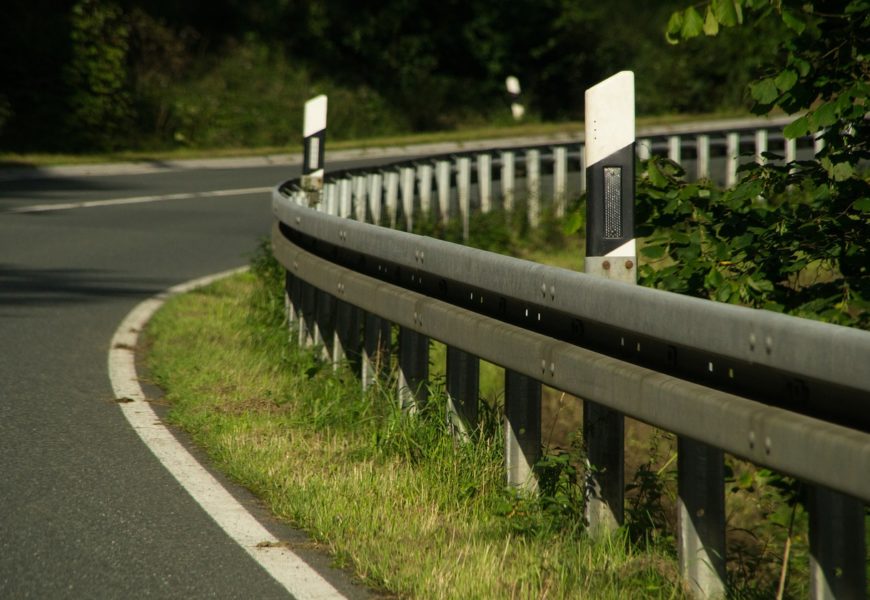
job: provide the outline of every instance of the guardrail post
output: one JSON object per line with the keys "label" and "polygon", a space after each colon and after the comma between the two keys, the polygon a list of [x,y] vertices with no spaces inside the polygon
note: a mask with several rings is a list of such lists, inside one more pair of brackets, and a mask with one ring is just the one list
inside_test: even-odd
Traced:
{"label": "guardrail post", "polygon": [[359,310],[351,304],[341,300],[336,300],[336,309],[332,361],[335,370],[343,363],[349,361],[356,361],[359,354],[360,337]]}
{"label": "guardrail post", "polygon": [[824,133],[824,130],[817,133],[814,138],[814,154],[817,155],[822,152],[825,147],[825,141],[823,137]]}
{"label": "guardrail post", "polygon": [[448,396],[447,420],[452,429],[460,439],[468,439],[469,431],[476,427],[478,418],[479,386],[479,359],[473,355],[448,345],[446,357],[446,389]]}
{"label": "guardrail post", "polygon": [[324,185],[325,207],[327,214],[335,216],[338,214],[337,185],[333,181]]}
{"label": "guardrail post", "polygon": [[768,151],[768,132],[764,129],[758,129],[755,133],[755,159],[758,164],[764,164],[767,160],[761,155]]}
{"label": "guardrail post", "polygon": [[502,205],[506,213],[512,212],[514,204],[515,192],[515,153],[512,151],[503,151],[501,154],[501,185]]}
{"label": "guardrail post", "polygon": [[415,411],[417,407],[425,404],[428,394],[428,387],[429,337],[401,326],[399,330],[398,367],[398,395],[399,405],[402,410]]}
{"label": "guardrail post", "polygon": [[298,280],[291,274],[289,270],[285,270],[285,308],[287,321],[290,328],[297,321],[299,305],[298,288]]}
{"label": "guardrail post", "polygon": [[506,368],[505,373],[505,421],[504,425],[505,439],[505,464],[507,485],[533,491],[537,490],[537,481],[533,469],[541,456],[541,382]]}
{"label": "guardrail post", "polygon": [[678,487],[677,520],[678,552],[681,576],[689,584],[694,596],[701,598],[719,598],[725,596],[725,525],[724,458],[721,450],[685,437],[678,437]]}
{"label": "guardrail post", "polygon": [[414,168],[405,166],[401,168],[402,209],[406,231],[411,232],[413,229],[414,203],[414,195],[415,177]]}
{"label": "guardrail post", "polygon": [[354,187],[355,213],[355,217],[358,222],[366,222],[367,210],[366,195],[367,181],[365,175],[353,176]]}
{"label": "guardrail post", "polygon": [[725,186],[729,188],[737,184],[737,171],[739,164],[740,140],[740,134],[737,132],[729,132],[726,137],[726,169]]}
{"label": "guardrail post", "polygon": [[389,322],[371,313],[365,313],[364,322],[364,332],[363,351],[361,371],[361,380],[363,389],[368,389],[389,370],[391,337],[391,327]]}
{"label": "guardrail post", "polygon": [[325,361],[331,361],[335,335],[334,310],[335,304],[335,300],[333,296],[327,292],[317,289],[316,293],[314,340],[314,344],[321,347],[321,352],[322,356]]}
{"label": "guardrail post", "polygon": [[369,210],[373,224],[378,225],[381,223],[382,213],[382,203],[383,177],[381,173],[373,173],[369,175]]}
{"label": "guardrail post", "polygon": [[349,218],[352,213],[352,209],[351,178],[342,178],[338,183],[339,204],[338,215],[343,218]]}
{"label": "guardrail post", "polygon": [[552,149],[554,162],[553,167],[553,179],[554,183],[553,200],[555,204],[555,215],[558,217],[563,217],[566,211],[567,195],[567,148],[564,146],[557,146]]}
{"label": "guardrail post", "polygon": [[703,134],[696,137],[697,156],[696,167],[696,176],[698,180],[710,179],[710,140],[709,135]]}
{"label": "guardrail post", "polygon": [[432,206],[432,189],[433,169],[431,163],[423,163],[418,166],[418,174],[420,201],[420,209],[423,216],[424,220],[428,220],[431,216]]}
{"label": "guardrail post", "polygon": [[490,212],[492,208],[492,156],[486,152],[482,154],[478,154],[476,158],[478,175],[478,188],[480,199],[481,212],[486,213]]}
{"label": "guardrail post", "polygon": [[395,171],[388,171],[386,174],[386,195],[385,202],[389,224],[391,228],[395,229],[397,223],[398,211],[398,199],[399,177],[399,173]]}
{"label": "guardrail post", "polygon": [[451,168],[451,162],[443,159],[436,162],[436,182],[439,206],[439,211],[442,223],[447,224],[451,215],[451,188],[450,184]]}
{"label": "guardrail post", "polygon": [[458,200],[460,215],[462,221],[463,237],[463,241],[467,242],[469,238],[469,224],[471,207],[470,202],[471,172],[471,159],[468,157],[459,157],[456,162],[457,168],[457,178]]}
{"label": "guardrail post", "polygon": [[298,331],[299,335],[298,343],[300,347],[311,347],[314,343],[315,315],[316,289],[305,281],[299,280],[300,296],[300,312],[299,327]]}
{"label": "guardrail post", "polygon": [[810,598],[814,600],[864,599],[867,592],[866,570],[865,521],[863,502],[824,487],[814,486],[810,489],[809,504],[810,580]]}
{"label": "guardrail post", "polygon": [[785,161],[787,164],[796,161],[797,140],[794,138],[785,138]]}
{"label": "guardrail post", "polygon": [[647,160],[651,157],[652,153],[652,140],[648,139],[641,139],[637,141],[637,155],[640,160]]}
{"label": "guardrail post", "polygon": [[677,135],[669,136],[668,141],[668,158],[678,164],[682,163],[681,162],[681,138]]}
{"label": "guardrail post", "polygon": [[585,142],[579,147],[580,179],[580,192],[582,193],[587,191],[587,186],[586,169],[587,165],[586,156],[586,148]]}
{"label": "guardrail post", "polygon": [[[632,284],[636,282],[636,243],[634,237],[635,135],[634,95],[634,74],[625,70],[587,90],[585,108],[588,195],[587,200],[586,249],[585,272]],[[583,416],[583,429],[587,458],[586,491],[586,516],[592,532],[598,534],[612,531],[622,524],[624,513],[624,418],[622,414],[584,399]]]}
{"label": "guardrail post", "polygon": [[526,180],[528,196],[527,203],[527,215],[530,226],[534,228],[538,227],[540,220],[540,150],[528,150],[526,153]]}

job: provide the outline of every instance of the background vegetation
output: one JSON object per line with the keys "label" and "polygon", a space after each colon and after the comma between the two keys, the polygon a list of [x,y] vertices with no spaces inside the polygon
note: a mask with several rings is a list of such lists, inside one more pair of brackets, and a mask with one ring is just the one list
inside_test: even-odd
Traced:
{"label": "background vegetation", "polygon": [[415,0],[361,3],[348,0],[171,1],[165,0],[8,0],[0,25],[0,151],[63,152],[284,145],[298,141],[303,101],[319,92],[330,94],[330,138],[337,139],[503,123],[509,119],[503,81],[508,74],[520,77],[531,120],[578,120],[583,114],[583,90],[617,70],[628,68],[636,70],[639,114],[683,113],[746,110],[745,84],[780,51],[785,28],[775,19],[721,32],[713,45],[694,40],[679,46],[668,45],[662,30],[669,13],[682,5],[681,0],[635,1],[518,0],[508,3],[485,0]]}

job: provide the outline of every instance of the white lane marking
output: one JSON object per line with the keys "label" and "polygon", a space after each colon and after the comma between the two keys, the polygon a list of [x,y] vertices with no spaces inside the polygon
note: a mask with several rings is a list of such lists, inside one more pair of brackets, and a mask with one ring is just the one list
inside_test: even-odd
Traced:
{"label": "white lane marking", "polygon": [[6,211],[13,213],[32,213],[87,208],[159,202],[177,200],[201,198],[259,194],[271,191],[272,187],[257,187],[255,188],[248,188],[202,192],[181,193],[161,195],[155,195],[75,202],[42,204],[13,208]]}
{"label": "white lane marking", "polygon": [[147,402],[138,381],[135,365],[135,350],[139,333],[153,315],[169,297],[206,285],[216,280],[245,270],[236,269],[178,285],[141,303],[130,312],[117,329],[112,339],[108,359],[109,375],[116,397],[125,401],[118,404],[135,431],[164,466],[227,534],[235,541],[294,597],[300,600],[311,599],[341,599],[345,597],[294,553],[285,547],[270,533],[182,446],[162,423]]}

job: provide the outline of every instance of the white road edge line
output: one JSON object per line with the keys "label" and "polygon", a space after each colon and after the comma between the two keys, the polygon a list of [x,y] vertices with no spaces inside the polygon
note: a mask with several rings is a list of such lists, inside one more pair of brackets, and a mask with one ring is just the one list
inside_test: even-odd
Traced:
{"label": "white road edge line", "polygon": [[182,193],[121,198],[64,203],[42,204],[13,208],[5,212],[13,213],[31,213],[111,206],[137,204],[187,199],[259,194],[271,191],[273,187],[257,187],[255,188],[248,188],[186,193]]}
{"label": "white road edge line", "polygon": [[139,304],[123,320],[112,338],[108,359],[109,376],[116,398],[125,400],[119,404],[124,415],[138,435],[165,467],[219,526],[296,599],[341,599],[345,597],[294,553],[284,546],[267,530],[184,448],[161,422],[146,400],[138,381],[135,363],[135,351],[139,333],[157,310],[171,297],[206,285],[219,279],[244,271],[246,267],[212,275],[175,286]]}

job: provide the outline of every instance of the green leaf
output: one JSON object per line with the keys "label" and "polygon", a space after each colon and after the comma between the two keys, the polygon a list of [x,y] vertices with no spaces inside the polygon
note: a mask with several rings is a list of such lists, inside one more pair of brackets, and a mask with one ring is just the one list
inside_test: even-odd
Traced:
{"label": "green leaf", "polygon": [[708,5],[705,18],[703,30],[707,36],[717,36],[719,29],[719,23],[712,9],[712,5]]}
{"label": "green leaf", "polygon": [[584,218],[582,213],[580,211],[576,211],[569,215],[569,216],[565,222],[563,228],[565,234],[570,235],[578,232],[583,225]]}
{"label": "green leaf", "polygon": [[735,0],[713,0],[711,6],[718,21],[723,25],[731,28],[739,23],[737,8],[734,1]]}
{"label": "green leaf", "polygon": [[749,85],[752,98],[761,104],[770,105],[780,96],[776,84],[772,78],[766,78]]}
{"label": "green leaf", "polygon": [[795,139],[803,136],[809,133],[809,125],[807,116],[802,116],[785,127],[783,131],[784,136],[789,139]]}
{"label": "green leaf", "polygon": [[677,44],[683,27],[683,13],[678,11],[673,13],[669,19],[665,32],[666,41],[670,44]]}
{"label": "green leaf", "polygon": [[776,86],[781,92],[785,92],[793,88],[798,79],[797,73],[790,69],[785,69],[775,78],[774,82]]}
{"label": "green leaf", "polygon": [[830,173],[832,178],[836,181],[840,182],[851,178],[854,172],[853,168],[848,162],[841,162],[833,166]]}
{"label": "green leaf", "polygon": [[870,197],[866,197],[858,200],[853,203],[853,207],[858,210],[865,213],[870,213]]}
{"label": "green leaf", "polygon": [[641,249],[641,254],[646,257],[652,259],[658,259],[663,257],[665,253],[666,247],[664,246],[646,246]]}
{"label": "green leaf", "polygon": [[788,27],[800,35],[806,28],[806,22],[801,19],[798,15],[787,8],[783,6],[782,13],[782,20]]}
{"label": "green leaf", "polygon": [[697,10],[693,7],[690,6],[685,10],[683,20],[683,25],[681,30],[681,34],[684,39],[688,39],[700,35],[704,29],[704,22]]}
{"label": "green leaf", "polygon": [[656,162],[652,160],[648,162],[647,169],[650,182],[655,187],[663,188],[667,186],[668,182],[667,178],[662,174],[657,165]]}
{"label": "green leaf", "polygon": [[836,123],[838,114],[837,107],[835,102],[827,102],[817,107],[810,117],[811,121],[811,131],[815,131],[822,128],[831,126]]}

